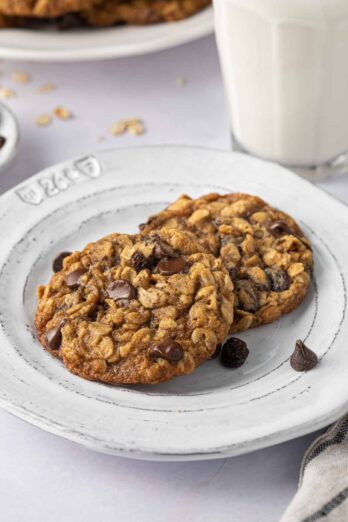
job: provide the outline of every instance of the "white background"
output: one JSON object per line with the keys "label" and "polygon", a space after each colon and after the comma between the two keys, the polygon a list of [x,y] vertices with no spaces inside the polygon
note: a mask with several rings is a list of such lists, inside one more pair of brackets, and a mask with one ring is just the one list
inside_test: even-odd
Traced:
{"label": "white background", "polygon": [[[215,461],[188,463],[156,463],[135,461],[98,454],[39,430],[0,410],[0,522],[82,522],[124,520],[130,522],[212,522],[277,522],[295,492],[301,459],[314,434],[280,445],[240,457]],[[226,149],[230,148],[228,119],[214,40],[210,37],[191,44],[148,56],[92,63],[56,65],[0,62],[0,84],[16,91],[16,98],[6,101],[20,120],[21,138],[18,154],[6,171],[0,173],[0,193],[45,167],[60,161],[96,150],[148,144],[184,144]],[[107,131],[115,120],[133,116],[143,119],[148,132],[140,137],[125,136],[112,138]],[[59,104],[74,112],[74,119],[64,122],[55,120],[49,127],[37,128],[34,119],[42,113],[50,112]],[[348,175],[320,183],[323,188],[348,203]],[[32,81],[26,85],[16,85],[11,78],[13,71],[24,71],[31,74]],[[36,94],[36,88],[46,82],[53,82],[57,89],[49,94]],[[188,82],[183,86],[177,85],[176,77],[184,77]]]}

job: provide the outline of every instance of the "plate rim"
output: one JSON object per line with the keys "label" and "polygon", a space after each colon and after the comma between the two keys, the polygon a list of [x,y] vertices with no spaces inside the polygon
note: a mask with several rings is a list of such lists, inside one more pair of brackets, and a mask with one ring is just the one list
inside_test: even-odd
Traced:
{"label": "plate rim", "polygon": [[[102,447],[97,443],[65,430],[63,426],[56,427],[46,419],[40,419],[32,412],[23,413],[23,409],[19,408],[8,400],[0,398],[1,407],[18,417],[49,432],[63,437],[95,450],[122,456],[152,460],[194,460],[220,458],[228,456],[237,455],[262,448],[291,439],[298,436],[304,435],[322,427],[336,420],[348,410],[348,397],[341,396],[340,402],[336,404],[336,408],[331,408],[329,413],[323,415],[314,422],[312,418],[308,421],[298,426],[277,431],[264,437],[253,439],[250,446],[249,441],[243,444],[235,445],[215,451],[209,450],[195,454],[182,452],[178,454],[170,453],[165,454],[149,451],[144,448],[138,450],[134,453],[130,452],[128,447],[115,449]],[[128,147],[112,149],[97,152],[91,155],[102,160],[103,156],[124,151],[144,150],[149,151],[155,149],[195,151],[207,151],[223,155],[246,158],[246,154],[234,153],[229,151],[197,146],[163,145],[150,145],[139,147]],[[0,198],[8,197],[21,187],[58,167],[82,159],[80,156],[71,160],[60,162],[42,170],[13,187],[1,195]],[[341,207],[348,214],[348,207],[342,202],[320,188],[314,185],[307,180],[300,180],[308,186]],[[288,176],[298,179],[297,175],[275,164],[270,165],[286,172]],[[254,158],[249,158],[255,162],[270,163]]]}

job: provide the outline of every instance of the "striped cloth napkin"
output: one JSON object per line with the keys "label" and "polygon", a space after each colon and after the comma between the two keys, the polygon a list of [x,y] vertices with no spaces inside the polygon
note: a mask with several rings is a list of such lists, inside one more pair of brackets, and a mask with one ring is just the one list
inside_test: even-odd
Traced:
{"label": "striped cloth napkin", "polygon": [[301,467],[299,487],[295,497],[279,522],[348,522],[348,416],[336,422],[310,446],[306,453]]}

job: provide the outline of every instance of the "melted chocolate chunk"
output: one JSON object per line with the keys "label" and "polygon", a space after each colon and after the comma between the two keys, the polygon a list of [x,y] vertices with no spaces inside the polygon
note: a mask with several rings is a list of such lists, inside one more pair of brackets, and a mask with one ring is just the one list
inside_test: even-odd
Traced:
{"label": "melted chocolate chunk", "polygon": [[109,297],[115,300],[121,300],[125,299],[127,300],[135,298],[137,294],[136,290],[128,281],[122,280],[113,281],[108,287],[107,292]]}
{"label": "melted chocolate chunk", "polygon": [[64,259],[70,255],[71,255],[71,252],[61,252],[53,261],[52,266],[53,270],[55,273],[61,271],[63,268],[63,263]]}
{"label": "melted chocolate chunk", "polygon": [[220,361],[222,365],[228,368],[238,368],[243,365],[249,355],[249,351],[245,342],[240,339],[234,337],[230,337],[222,346],[220,356]]}
{"label": "melted chocolate chunk", "polygon": [[247,220],[249,220],[252,216],[253,214],[258,212],[262,210],[262,207],[260,206],[256,206],[248,210],[244,213],[242,217]]}
{"label": "melted chocolate chunk", "polygon": [[282,220],[278,220],[271,223],[267,226],[268,231],[275,237],[280,237],[284,235],[294,235],[294,233],[286,222]]}
{"label": "melted chocolate chunk", "polygon": [[154,240],[154,247],[153,256],[157,259],[161,259],[164,257],[174,258],[178,256],[177,255],[170,245],[155,235],[153,238]]}
{"label": "melted chocolate chunk", "polygon": [[87,270],[83,268],[75,270],[67,275],[65,281],[66,281],[66,285],[71,289],[75,289],[79,287],[80,283],[80,279],[82,275],[84,275],[87,271]]}
{"label": "melted chocolate chunk", "polygon": [[270,282],[271,290],[277,292],[282,292],[288,289],[291,283],[290,278],[285,270],[281,268],[274,267],[272,268],[266,268],[265,271],[267,275]]}
{"label": "melted chocolate chunk", "polygon": [[314,368],[318,363],[318,359],[317,355],[304,344],[302,340],[297,340],[296,343],[295,349],[293,353],[290,358],[290,363],[293,369],[300,372],[306,372]]}
{"label": "melted chocolate chunk", "polygon": [[64,319],[58,323],[58,324],[54,329],[50,330],[46,333],[46,339],[48,348],[52,350],[56,350],[60,349],[61,344],[62,340],[62,335],[61,330],[65,323]]}
{"label": "melted chocolate chunk", "polygon": [[159,274],[169,276],[180,272],[184,270],[186,264],[183,258],[179,257],[175,257],[177,258],[165,258],[160,260],[157,266],[157,270]]}
{"label": "melted chocolate chunk", "polygon": [[151,350],[150,354],[153,359],[162,358],[170,362],[176,362],[180,361],[183,357],[183,350],[180,344],[175,341],[171,340],[167,340],[160,343],[154,346]]}

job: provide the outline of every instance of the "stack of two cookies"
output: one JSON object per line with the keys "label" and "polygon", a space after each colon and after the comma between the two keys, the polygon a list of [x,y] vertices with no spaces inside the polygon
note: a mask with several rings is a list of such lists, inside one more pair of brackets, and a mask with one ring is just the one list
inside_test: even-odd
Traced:
{"label": "stack of two cookies", "polygon": [[54,355],[60,358],[70,371],[84,378],[111,383],[156,383],[190,373],[199,365],[212,357],[229,332],[237,332],[274,321],[300,304],[308,290],[312,265],[312,253],[309,242],[291,217],[271,207],[259,198],[243,194],[209,195],[196,199],[183,196],[160,213],[150,218],[137,235],[112,234],[86,246],[82,252],[63,253],[54,262],[54,274],[48,285],[39,287],[39,300],[36,318],[36,329],[41,344]]}

